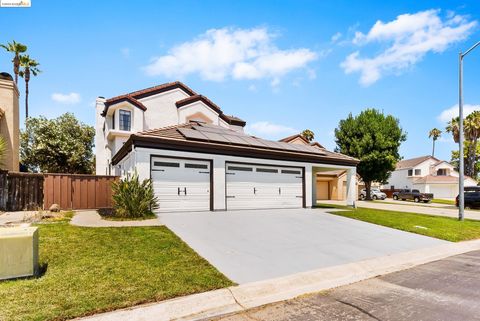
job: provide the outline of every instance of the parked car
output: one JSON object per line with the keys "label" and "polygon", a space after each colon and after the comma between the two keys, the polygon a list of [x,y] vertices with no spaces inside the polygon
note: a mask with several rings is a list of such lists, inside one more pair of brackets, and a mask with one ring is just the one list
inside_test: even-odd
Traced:
{"label": "parked car", "polygon": [[[383,200],[386,199],[387,195],[379,190],[378,188],[371,188],[370,193],[372,199],[375,200],[379,199]],[[359,198],[362,200],[366,199],[366,195],[367,195],[366,189],[362,189]]]}
{"label": "parked car", "polygon": [[396,200],[412,200],[418,203],[419,202],[423,202],[427,203],[431,201],[433,199],[434,195],[431,193],[421,193],[419,190],[415,189],[409,190],[411,189],[403,189],[401,190],[393,193],[393,199]]}
{"label": "parked car", "polygon": [[[464,207],[467,208],[480,208],[480,187],[478,186],[474,186],[470,187],[465,187],[464,190]],[[455,202],[457,207],[459,206],[459,196],[457,195]]]}

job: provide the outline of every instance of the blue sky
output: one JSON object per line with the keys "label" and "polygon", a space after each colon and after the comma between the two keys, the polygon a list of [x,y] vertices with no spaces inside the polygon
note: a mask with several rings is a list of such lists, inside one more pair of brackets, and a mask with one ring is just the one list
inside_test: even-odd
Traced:
{"label": "blue sky", "polygon": [[[350,113],[356,114],[367,107],[374,107],[399,118],[402,126],[408,133],[408,138],[401,148],[401,154],[406,158],[429,154],[432,146],[427,134],[432,127],[444,128],[446,119],[453,116],[453,108],[458,100],[458,53],[480,39],[480,3],[476,1],[191,1],[143,1],[138,3],[114,1],[60,1],[32,0],[32,8],[0,8],[0,42],[5,43],[14,39],[29,45],[29,54],[41,63],[42,74],[30,82],[30,114],[54,117],[70,110],[85,123],[94,124],[93,102],[97,96],[109,97],[179,79],[193,89],[214,101],[228,114],[233,114],[247,120],[249,132],[266,138],[278,139],[306,128],[313,130],[318,141],[331,149],[335,147],[333,132],[339,121]],[[480,50],[469,55],[465,62],[465,101],[469,110],[480,109],[480,93],[479,86],[480,54]],[[449,160],[451,150],[457,147],[446,132],[437,144],[437,156]],[[6,52],[0,52],[0,70],[11,72],[10,57]]]}

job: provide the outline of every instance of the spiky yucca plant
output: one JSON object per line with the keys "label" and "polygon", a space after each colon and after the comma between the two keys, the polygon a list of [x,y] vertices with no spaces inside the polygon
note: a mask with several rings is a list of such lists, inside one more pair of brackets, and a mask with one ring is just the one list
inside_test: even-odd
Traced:
{"label": "spiky yucca plant", "polygon": [[140,181],[138,174],[136,172],[132,175],[128,175],[124,178],[112,184],[113,199],[115,214],[115,216],[122,218],[146,218],[155,216],[153,211],[159,208],[158,202],[158,198],[155,196],[151,179],[147,179]]}
{"label": "spiky yucca plant", "polygon": [[0,137],[0,169],[4,167],[5,163],[4,164],[6,154],[7,152],[7,144],[4,138],[2,137]]}

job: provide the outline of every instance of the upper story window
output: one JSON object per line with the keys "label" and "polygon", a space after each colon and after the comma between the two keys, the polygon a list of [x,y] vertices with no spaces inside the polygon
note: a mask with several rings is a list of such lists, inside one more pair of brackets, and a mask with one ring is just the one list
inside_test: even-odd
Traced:
{"label": "upper story window", "polygon": [[437,170],[437,176],[447,176],[447,169],[445,168],[441,168]]}
{"label": "upper story window", "polygon": [[420,176],[421,174],[421,169],[415,169],[415,176]]}
{"label": "upper story window", "polygon": [[131,129],[131,111],[123,110],[119,110],[119,129],[125,131],[130,131]]}
{"label": "upper story window", "polygon": [[413,176],[413,171],[414,170],[410,169],[408,171],[408,176]]}

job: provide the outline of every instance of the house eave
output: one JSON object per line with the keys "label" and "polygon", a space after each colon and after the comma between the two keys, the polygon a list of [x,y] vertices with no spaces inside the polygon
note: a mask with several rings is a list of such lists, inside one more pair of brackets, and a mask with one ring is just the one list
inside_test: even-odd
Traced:
{"label": "house eave", "polygon": [[173,139],[166,139],[161,137],[141,136],[133,134],[112,158],[112,164],[116,165],[131,151],[132,145],[135,147],[172,150],[190,152],[224,155],[245,157],[289,161],[327,164],[331,165],[356,166],[360,160],[352,159],[343,159],[332,157],[316,156],[312,154],[302,153],[295,153],[279,150],[269,150],[261,149],[250,146],[246,146],[230,145]]}

